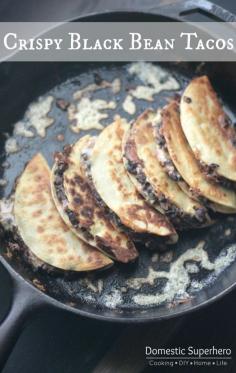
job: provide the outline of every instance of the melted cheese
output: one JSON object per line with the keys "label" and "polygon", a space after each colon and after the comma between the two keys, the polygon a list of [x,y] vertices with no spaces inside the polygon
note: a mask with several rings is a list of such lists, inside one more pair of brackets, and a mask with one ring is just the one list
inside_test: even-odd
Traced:
{"label": "melted cheese", "polygon": [[1,199],[0,202],[0,222],[2,226],[3,226],[5,230],[12,230],[15,224],[14,216],[13,213],[13,209],[14,201],[13,197],[8,198],[10,199],[5,198]]}
{"label": "melted cheese", "polygon": [[6,153],[10,154],[18,152],[20,149],[20,148],[15,138],[11,137],[7,139],[5,143],[5,149]]}
{"label": "melted cheese", "polygon": [[75,122],[70,127],[73,132],[78,133],[82,130],[98,129],[99,130],[103,129],[103,125],[99,122],[103,119],[106,119],[109,115],[103,111],[106,109],[115,109],[117,104],[113,101],[108,102],[101,99],[97,99],[92,101],[88,98],[84,96],[77,105],[71,104],[68,109],[68,116],[69,120]]}
{"label": "melted cheese", "polygon": [[159,66],[144,62],[137,62],[131,64],[128,69],[129,73],[138,77],[144,85],[137,86],[135,89],[131,90],[130,94],[139,99],[143,99],[148,101],[152,101],[154,100],[153,96],[164,90],[176,90],[180,88],[178,81],[170,74]]}
{"label": "melted cheese", "polygon": [[105,306],[111,309],[115,309],[117,306],[122,304],[123,300],[121,291],[117,289],[115,289],[111,291],[110,294],[106,294],[103,299],[103,302]]}
{"label": "melted cheese", "polygon": [[32,125],[28,122],[25,123],[20,121],[14,125],[14,135],[22,136],[25,137],[29,138],[34,137],[34,133],[28,128]]}
{"label": "melted cheese", "polygon": [[26,113],[26,118],[29,122],[29,126],[34,127],[36,131],[39,136],[44,137],[46,136],[46,129],[53,124],[54,120],[53,118],[48,116],[48,114],[51,109],[52,104],[54,99],[52,96],[47,96],[46,98],[42,98],[42,97],[36,102],[32,103],[29,107]]}
{"label": "melted cheese", "polygon": [[131,95],[127,95],[127,96],[124,101],[122,105],[122,106],[124,110],[125,111],[129,114],[131,115],[135,114],[136,110],[136,106],[133,100],[133,97]]}
{"label": "melted cheese", "polygon": [[[149,268],[148,276],[141,278],[135,278],[127,280],[127,285],[131,288],[136,289],[140,289],[144,284],[153,285],[157,279],[166,279],[167,281],[162,292],[155,294],[144,294],[140,293],[133,296],[134,303],[144,306],[145,305],[158,305],[164,302],[171,302],[176,298],[185,299],[190,296],[186,289],[191,285],[190,274],[198,272],[198,265],[207,270],[212,272],[216,278],[222,271],[234,261],[236,257],[236,245],[232,245],[224,252],[222,252],[212,263],[209,259],[207,251],[204,250],[205,243],[202,240],[197,246],[197,247],[189,249],[176,259],[171,265],[169,271],[157,271],[152,268]],[[191,283],[196,290],[204,287],[204,283],[198,284],[199,282],[196,281]],[[185,262],[192,260],[195,264],[189,264],[185,265]]]}

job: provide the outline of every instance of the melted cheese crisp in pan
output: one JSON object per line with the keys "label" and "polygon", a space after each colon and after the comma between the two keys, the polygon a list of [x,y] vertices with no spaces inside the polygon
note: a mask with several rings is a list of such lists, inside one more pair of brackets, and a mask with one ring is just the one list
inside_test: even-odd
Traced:
{"label": "melted cheese crisp in pan", "polygon": [[14,208],[14,214],[18,232],[27,247],[37,258],[50,265],[64,270],[83,271],[93,270],[111,265],[112,261],[101,253],[77,238],[64,223],[59,214],[55,206],[51,196],[50,183],[50,170],[46,161],[41,154],[36,154],[28,164],[16,184]]}
{"label": "melted cheese crisp in pan", "polygon": [[203,171],[205,167],[206,174],[213,172],[221,177],[236,181],[236,148],[233,144],[236,138],[235,132],[232,128],[227,117],[207,76],[203,76],[192,80],[185,90],[181,99],[180,109],[181,117],[181,122],[182,128],[190,146],[197,160],[200,161]]}
{"label": "melted cheese crisp in pan", "polygon": [[193,227],[200,227],[209,223],[210,219],[205,208],[187,195],[181,190],[178,184],[169,177],[160,163],[157,157],[156,150],[156,145],[153,125],[157,113],[150,109],[144,112],[133,124],[125,140],[124,147],[124,160],[125,166],[131,177],[135,177],[137,181],[138,191],[144,196],[146,200],[159,210],[166,214],[175,227],[179,229],[185,229]]}
{"label": "melted cheese crisp in pan", "polygon": [[175,166],[182,177],[190,187],[192,192],[197,196],[204,197],[211,202],[213,202],[210,206],[215,210],[220,212],[231,213],[236,212],[236,194],[235,192],[222,187],[219,185],[209,182],[205,177],[198,162],[195,158],[193,153],[185,137],[180,123],[179,106],[174,100],[164,108],[162,112],[162,132],[164,136],[169,154]]}
{"label": "melted cheese crisp in pan", "polygon": [[[94,142],[95,138],[88,136],[83,136],[80,140],[70,147],[65,149],[64,153],[58,155],[56,162],[53,168],[52,177],[52,184],[53,194],[60,212],[67,225],[80,237],[82,228],[84,235],[92,240],[96,247],[111,257],[117,260],[125,263],[135,259],[138,255],[133,243],[126,235],[122,233],[112,224],[109,216],[99,204],[94,197],[82,168],[81,166],[82,156],[81,156],[83,149],[88,147],[90,142]],[[65,165],[63,173],[60,173],[60,167],[63,163]]]}
{"label": "melted cheese crisp in pan", "polygon": [[124,166],[122,156],[122,139],[129,127],[128,123],[120,118],[117,118],[114,123],[105,128],[99,135],[92,152],[90,161],[91,167],[91,174],[95,188],[97,192],[103,201],[119,218],[123,224],[135,232],[142,233],[149,233],[160,236],[165,236],[176,235],[176,232],[165,216],[162,215],[149,206],[142,197],[136,190],[127,173]]}

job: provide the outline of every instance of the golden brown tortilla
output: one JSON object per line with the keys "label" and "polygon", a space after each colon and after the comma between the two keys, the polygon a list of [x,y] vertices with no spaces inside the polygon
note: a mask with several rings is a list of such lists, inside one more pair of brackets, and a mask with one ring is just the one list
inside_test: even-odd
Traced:
{"label": "golden brown tortilla", "polygon": [[50,182],[50,170],[44,157],[40,154],[36,154],[26,167],[22,174],[17,181],[15,193],[14,212],[15,220],[19,235],[29,249],[37,258],[50,265],[64,270],[81,271],[87,271],[102,268],[112,264],[111,260],[98,251],[76,237],[64,223],[59,214],[55,206],[51,195]]}
{"label": "golden brown tortilla", "polygon": [[[57,206],[62,217],[68,226],[80,237],[82,232],[85,238],[88,237],[92,240],[95,246],[111,257],[122,262],[127,262],[135,259],[138,255],[133,243],[125,234],[120,232],[117,227],[112,224],[110,216],[106,212],[98,203],[94,197],[91,189],[81,166],[83,149],[87,147],[92,140],[92,142],[96,139],[89,136],[84,136],[68,149],[68,147],[63,154],[59,154],[54,165],[52,175],[52,184],[53,195]],[[57,177],[57,170],[63,157],[66,167],[62,175],[60,188],[63,190],[64,198],[59,200],[57,190],[58,186]]]}
{"label": "golden brown tortilla", "polygon": [[137,183],[138,190],[145,198],[152,205],[167,216],[177,229],[184,229],[203,226],[209,223],[210,219],[207,213],[207,209],[184,193],[177,183],[168,176],[157,157],[156,143],[153,127],[157,113],[150,109],[139,116],[132,126],[126,139],[124,146],[124,155],[125,165],[132,179],[135,176]]}
{"label": "golden brown tortilla", "polygon": [[125,169],[122,158],[122,139],[129,127],[128,123],[120,118],[117,118],[114,123],[105,128],[99,135],[94,146],[90,160],[91,168],[91,174],[95,188],[100,197],[103,201],[119,218],[123,224],[135,232],[142,233],[149,233],[160,236],[168,236],[176,234],[175,230],[166,217],[160,214],[147,204],[141,195],[137,191],[130,179]]}
{"label": "golden brown tortilla", "polygon": [[213,207],[215,211],[223,212],[222,207],[226,207],[235,212],[236,212],[236,193],[219,185],[209,182],[204,175],[197,160],[196,160],[192,151],[184,135],[180,122],[179,107],[177,103],[173,101],[164,108],[162,114],[163,118],[162,123],[162,132],[164,136],[170,157],[178,171],[183,178],[190,187],[192,192],[197,196],[201,196],[214,203]]}
{"label": "golden brown tortilla", "polygon": [[203,76],[192,80],[185,90],[182,96],[180,106],[180,114],[182,129],[193,152],[197,160],[201,162],[203,168],[205,167],[208,172],[213,172],[221,177],[236,181],[236,148],[233,144],[236,138],[234,129],[231,126],[227,117],[207,76]]}

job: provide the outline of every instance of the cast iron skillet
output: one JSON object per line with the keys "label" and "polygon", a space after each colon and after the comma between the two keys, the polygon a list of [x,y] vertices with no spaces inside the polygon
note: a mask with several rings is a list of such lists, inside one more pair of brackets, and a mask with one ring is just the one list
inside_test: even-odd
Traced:
{"label": "cast iron skillet", "polygon": [[[12,304],[8,315],[3,322],[0,328],[0,368],[2,367],[16,341],[22,326],[32,313],[38,309],[47,306],[63,309],[84,316],[103,320],[125,322],[140,322],[155,321],[180,315],[197,309],[215,300],[230,291],[236,285],[236,261],[228,268],[208,287],[198,292],[187,304],[178,304],[171,308],[164,306],[140,308],[134,305],[131,300],[133,291],[125,295],[125,303],[123,307],[108,308],[104,306],[104,297],[116,286],[122,286],[122,282],[127,278],[128,274],[132,274],[136,277],[144,274],[151,258],[144,251],[138,264],[123,266],[117,265],[115,269],[103,273],[90,275],[95,284],[98,279],[104,280],[105,295],[96,294],[80,283],[84,275],[68,277],[59,276],[55,278],[47,274],[33,271],[21,258],[7,257],[5,244],[2,243],[0,261],[11,276],[13,288]],[[113,74],[123,74],[126,81],[125,70],[122,64],[114,66],[69,64],[21,63],[3,63],[0,67],[0,75],[1,87],[0,93],[1,129],[0,141],[2,148],[5,140],[4,133],[9,131],[13,123],[20,119],[30,102],[56,86],[53,92],[56,96],[62,94],[66,97],[72,85],[85,84],[88,74],[95,71],[105,75],[106,79],[112,79]],[[198,11],[214,20],[227,21],[236,21],[235,16],[221,8],[206,1],[180,1],[182,2],[155,7],[151,5],[132,10],[125,2],[116,9],[110,10],[104,1],[98,3],[95,15],[91,14],[84,3],[84,13],[90,14],[79,20],[96,21],[163,21],[184,20],[184,16]],[[206,240],[209,253],[213,259],[216,254],[215,247],[222,248],[236,241],[236,234],[233,229],[236,222],[234,217],[229,220],[225,218],[208,230],[189,233],[187,237],[181,238],[175,250],[177,256],[188,247],[192,247],[201,239]],[[232,112],[236,111],[232,101],[235,93],[236,79],[234,64],[205,64],[204,72],[208,74]],[[35,153],[37,146],[52,163],[51,153],[63,145],[53,141],[57,133],[49,128],[49,134],[43,146],[33,139],[33,147],[28,149],[24,156],[12,155],[8,160],[14,165],[10,170],[6,171],[9,183],[1,197],[8,194],[15,178],[21,173],[25,163]],[[184,85],[194,73],[195,65],[184,64],[180,66],[170,66]],[[63,115],[58,113],[55,108],[55,116],[58,121],[57,130],[63,131]],[[232,234],[226,239],[222,233],[228,227],[232,227]],[[68,77],[72,79],[62,90],[60,83]],[[73,134],[66,135],[65,142],[73,142]],[[165,103],[165,98],[160,95],[159,99],[161,104]],[[137,109],[140,113],[145,107],[141,106]],[[2,162],[5,156],[3,152],[0,156]],[[79,80],[72,77],[79,76]],[[136,5],[132,2],[133,9]],[[94,301],[89,301],[93,297]]]}

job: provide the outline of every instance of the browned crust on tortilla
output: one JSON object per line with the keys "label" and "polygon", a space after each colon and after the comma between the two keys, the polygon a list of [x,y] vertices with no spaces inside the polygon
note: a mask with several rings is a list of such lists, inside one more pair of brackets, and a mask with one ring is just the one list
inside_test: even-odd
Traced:
{"label": "browned crust on tortilla", "polygon": [[[188,144],[180,124],[179,111],[179,105],[176,101],[171,101],[168,105],[163,108],[162,113],[162,132],[165,138],[167,145],[167,149],[170,145],[171,148],[171,135],[170,123],[171,118],[173,123],[172,133],[174,131],[180,143],[184,148],[188,157],[189,167],[193,167],[193,172],[203,176],[207,182],[209,182],[206,176],[202,171],[200,165],[198,161],[194,156],[192,150]],[[197,186],[197,184],[195,188],[194,183],[189,189],[192,195],[195,196],[198,201],[203,204],[208,208],[213,209],[213,205],[215,211],[219,211],[217,209],[218,203],[214,202],[203,196]],[[223,194],[223,191],[220,191],[216,184],[212,182],[212,188],[217,188],[216,192],[219,200]],[[174,164],[179,162],[178,156],[174,150],[174,153],[170,155]],[[179,124],[177,125],[172,117],[178,116],[178,120]],[[221,205],[224,206],[221,201]],[[170,143],[168,146],[168,141]]]}
{"label": "browned crust on tortilla", "polygon": [[172,160],[171,159],[167,149],[166,142],[164,136],[162,132],[162,128],[161,124],[158,124],[153,126],[154,130],[154,133],[157,145],[157,157],[160,163],[163,167],[170,178],[175,181],[183,181],[182,177],[176,168]]}
{"label": "browned crust on tortilla", "polygon": [[[215,121],[212,121],[211,125],[221,129],[221,134],[225,139],[229,140],[230,145],[235,151],[236,141],[236,132],[232,126],[232,122],[228,116],[224,111],[216,93],[213,87],[210,82],[209,78],[205,75],[203,76],[194,78],[190,83],[192,85],[196,84],[202,86],[202,97],[204,98],[206,93],[210,95],[213,102],[215,106],[214,107],[215,111],[214,115],[219,120]],[[186,103],[191,104],[192,100],[184,94],[182,100]]]}
{"label": "browned crust on tortilla", "polygon": [[212,164],[214,163],[208,165],[206,164],[202,161],[198,161],[200,166],[201,170],[205,176],[209,181],[217,184],[228,189],[236,189],[236,182],[233,181],[226,178],[222,176],[217,173],[217,168],[220,167],[216,164]]}
{"label": "browned crust on tortilla", "polygon": [[91,152],[94,146],[95,142],[90,141],[90,142],[87,147],[83,149],[81,156],[81,166],[90,188],[90,190],[94,198],[99,205],[105,212],[115,225],[124,232],[129,234],[133,233],[132,232],[129,228],[122,224],[121,220],[120,219],[104,202],[101,198],[99,194],[98,194],[92,179],[90,158]]}
{"label": "browned crust on tortilla", "polygon": [[[146,200],[146,201],[152,205],[158,205],[166,216],[177,229],[182,230],[189,229],[195,227],[199,227],[203,225],[208,223],[209,219],[207,214],[207,210],[203,207],[202,209],[196,209],[196,216],[191,216],[187,214],[179,207],[174,204],[162,193],[157,193],[152,186],[148,181],[145,174],[143,170],[143,163],[139,158],[137,153],[135,141],[132,137],[132,129],[131,129],[126,139],[124,146],[124,162],[127,172],[131,174],[135,177],[138,182],[140,186],[139,191],[143,196]],[[146,113],[145,111],[140,117],[145,119]]]}
{"label": "browned crust on tortilla", "polygon": [[[16,227],[14,227],[11,232],[4,232],[2,239],[3,239],[6,245],[7,249],[14,256],[14,260],[19,261],[23,260],[24,262],[30,269],[34,273],[46,273],[53,277],[61,277],[76,278],[81,275],[81,272],[71,270],[67,270],[61,269],[57,267],[52,266],[38,258],[28,247],[21,238]],[[96,269],[96,271],[101,271],[110,267],[114,264],[112,262],[111,264],[100,268]]]}
{"label": "browned crust on tortilla", "polygon": [[59,152],[55,154],[55,159],[54,178],[53,183],[55,190],[56,195],[58,200],[61,204],[65,206],[64,211],[68,217],[70,221],[70,222],[75,229],[78,227],[82,230],[85,237],[88,241],[92,239],[93,239],[92,235],[87,231],[86,226],[80,224],[80,223],[76,215],[72,210],[68,208],[68,200],[63,187],[63,176],[69,165],[68,162],[68,157],[70,154],[72,146],[67,146],[65,147],[64,148],[64,152],[59,153]]}
{"label": "browned crust on tortilla", "polygon": [[[111,222],[111,220],[106,211],[95,199],[85,174],[78,172],[77,176],[71,180],[67,180],[70,186],[70,192],[74,200],[70,204],[70,208],[66,207],[64,209],[65,214],[67,215],[72,225],[75,229],[78,227],[83,230],[84,234],[89,238],[94,238],[97,247],[110,256],[118,261],[126,263],[137,258],[138,253],[132,241],[126,237],[122,238],[123,233],[118,232],[114,240],[109,233],[117,229]],[[70,155],[72,148],[67,146],[64,151],[64,153],[56,154],[56,166],[54,166],[54,175],[55,173],[54,185],[57,196],[62,206],[66,206],[68,203],[67,197],[65,193],[63,185],[64,179],[64,173],[70,165]],[[106,225],[107,231],[104,237],[95,236],[93,237],[89,230],[94,223],[94,221],[98,216]],[[79,195],[75,189],[76,183],[83,193]],[[127,247],[125,248],[122,239],[126,239]]]}
{"label": "browned crust on tortilla", "polygon": [[[235,189],[236,184],[235,177],[236,143],[236,132],[228,115],[224,112],[223,107],[207,76],[202,76],[193,79],[186,88],[181,99],[180,106],[181,120],[183,131],[184,131],[195,157],[198,161],[202,171],[208,180],[229,189]],[[209,139],[205,139],[205,143],[208,144],[208,151],[210,155],[212,151],[211,161],[204,161],[203,150],[197,149],[196,144],[193,146],[191,137],[189,133],[186,133],[188,126],[188,116],[194,116],[198,122],[198,127],[200,127],[200,120],[203,121],[202,116],[204,114],[206,122],[214,135],[209,137]],[[221,160],[223,156],[225,159],[225,170]],[[203,129],[199,132],[205,132],[205,138],[207,135],[207,131]],[[213,153],[216,158],[214,163],[213,157]],[[227,156],[231,163],[228,164]],[[205,103],[210,100],[209,104]],[[227,151],[223,148],[227,147]],[[217,161],[220,161],[218,165]]]}
{"label": "browned crust on tortilla", "polygon": [[81,165],[83,169],[90,187],[92,193],[97,202],[101,207],[105,209],[106,212],[114,224],[125,233],[133,240],[137,242],[141,242],[143,243],[151,241],[161,245],[165,243],[170,243],[168,244],[176,243],[173,241],[172,243],[172,238],[167,236],[168,237],[163,237],[150,234],[146,233],[138,233],[132,230],[123,224],[117,214],[110,209],[104,202],[100,197],[95,188],[92,177],[91,172],[90,156],[94,145],[90,141],[90,147],[86,148],[82,154],[82,160]]}

